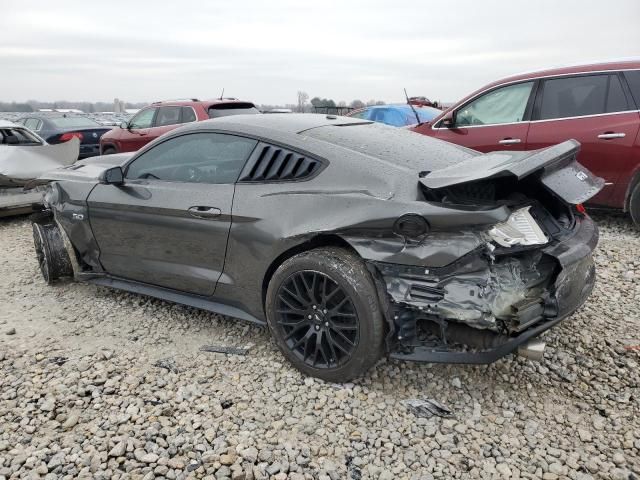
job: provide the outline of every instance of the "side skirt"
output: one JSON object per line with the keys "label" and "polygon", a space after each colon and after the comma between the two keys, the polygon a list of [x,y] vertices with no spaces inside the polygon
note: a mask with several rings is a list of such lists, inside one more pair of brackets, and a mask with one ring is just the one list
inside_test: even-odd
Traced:
{"label": "side skirt", "polygon": [[138,282],[106,276],[91,277],[82,279],[89,283],[144,295],[168,301],[193,307],[231,317],[251,322],[264,327],[267,323],[259,319],[239,308],[216,301],[210,298],[186,293]]}

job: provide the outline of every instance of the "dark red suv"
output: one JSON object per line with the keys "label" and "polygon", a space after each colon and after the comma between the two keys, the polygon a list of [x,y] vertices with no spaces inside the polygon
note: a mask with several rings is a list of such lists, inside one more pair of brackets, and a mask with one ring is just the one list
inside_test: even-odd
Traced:
{"label": "dark red suv", "polygon": [[635,222],[640,225],[640,61],[621,62],[568,67],[514,76],[489,84],[466,97],[428,123],[413,127],[414,131],[484,152],[499,150],[531,150],[546,147],[573,138],[582,143],[578,160],[595,174],[604,178],[607,182],[605,188],[591,200],[590,204],[618,208],[630,212]]}
{"label": "dark red suv", "polygon": [[186,100],[156,102],[142,109],[128,122],[123,122],[119,128],[115,128],[103,135],[100,140],[100,150],[102,155],[135,151],[166,132],[178,127],[182,124],[230,115],[243,114],[256,114],[260,113],[253,103],[229,98],[202,101],[196,99]]}

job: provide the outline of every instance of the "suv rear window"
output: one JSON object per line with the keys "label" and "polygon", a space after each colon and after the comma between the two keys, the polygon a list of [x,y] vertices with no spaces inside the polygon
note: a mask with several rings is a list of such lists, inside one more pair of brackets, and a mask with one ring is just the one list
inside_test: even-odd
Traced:
{"label": "suv rear window", "polygon": [[235,103],[224,103],[210,106],[208,109],[209,118],[215,118],[233,115],[248,114],[256,114],[260,113],[253,103],[246,102],[239,102]]}
{"label": "suv rear window", "polygon": [[583,76],[545,80],[543,90],[539,119],[546,119],[575,117],[623,111],[627,109],[627,103],[619,79],[617,75],[587,75]]}

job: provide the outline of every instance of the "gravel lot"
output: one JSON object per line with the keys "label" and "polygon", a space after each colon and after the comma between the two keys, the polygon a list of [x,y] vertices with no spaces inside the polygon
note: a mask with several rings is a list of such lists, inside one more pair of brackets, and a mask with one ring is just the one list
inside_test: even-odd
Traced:
{"label": "gravel lot", "polygon": [[[537,364],[513,356],[489,366],[422,365],[383,360],[365,377],[351,384],[335,385],[302,376],[285,362],[263,329],[242,322],[148,298],[70,282],[48,288],[38,271],[27,218],[0,220],[0,478],[117,478],[348,479],[512,478],[637,479],[640,475],[640,256],[640,235],[625,217],[597,215],[602,239],[597,254],[599,282],[587,306],[546,335],[549,344],[544,363]],[[454,411],[454,418],[418,418],[406,408],[403,399],[434,398]],[[204,352],[199,349],[205,344],[251,347],[246,356]]]}

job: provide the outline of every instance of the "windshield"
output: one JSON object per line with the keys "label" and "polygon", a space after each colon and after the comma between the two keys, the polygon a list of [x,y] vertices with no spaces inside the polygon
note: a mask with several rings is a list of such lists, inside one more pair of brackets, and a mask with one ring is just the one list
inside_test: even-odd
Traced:
{"label": "windshield", "polygon": [[102,126],[100,124],[86,117],[76,116],[71,116],[67,117],[51,117],[47,119],[58,128],[89,128]]}
{"label": "windshield", "polygon": [[259,110],[251,103],[243,103],[240,102],[236,103],[231,103],[225,104],[213,105],[209,107],[208,112],[209,118],[215,118],[233,115],[250,114],[260,114]]}

